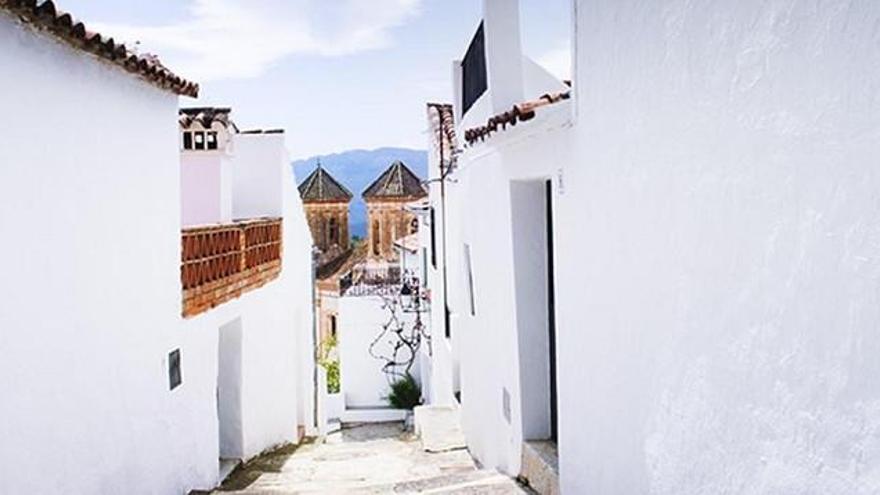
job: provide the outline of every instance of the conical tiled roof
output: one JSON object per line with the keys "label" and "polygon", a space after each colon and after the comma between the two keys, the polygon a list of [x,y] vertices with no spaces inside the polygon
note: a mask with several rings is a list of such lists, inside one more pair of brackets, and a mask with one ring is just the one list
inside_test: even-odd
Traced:
{"label": "conical tiled roof", "polygon": [[317,168],[299,185],[299,189],[300,195],[303,201],[326,202],[343,201],[347,202],[351,200],[353,196],[351,192],[324,170],[319,163]]}
{"label": "conical tiled roof", "polygon": [[423,187],[420,179],[401,161],[394,161],[391,166],[382,173],[363,193],[363,198],[388,198],[421,197],[428,195]]}

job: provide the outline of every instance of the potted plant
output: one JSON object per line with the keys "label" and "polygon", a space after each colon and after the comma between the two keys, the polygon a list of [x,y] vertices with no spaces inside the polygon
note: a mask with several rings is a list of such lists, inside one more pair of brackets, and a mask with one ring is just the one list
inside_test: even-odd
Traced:
{"label": "potted plant", "polygon": [[418,382],[407,372],[404,376],[397,379],[390,384],[391,391],[387,398],[390,405],[395,408],[402,409],[407,411],[405,425],[408,429],[412,426],[413,414],[413,409],[417,406],[421,404],[421,388]]}

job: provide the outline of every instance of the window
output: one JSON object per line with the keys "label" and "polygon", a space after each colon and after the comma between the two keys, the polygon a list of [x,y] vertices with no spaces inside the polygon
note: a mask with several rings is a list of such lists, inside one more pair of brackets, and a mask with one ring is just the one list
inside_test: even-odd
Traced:
{"label": "window", "polygon": [[173,390],[182,383],[180,349],[176,349],[170,353],[168,358],[169,382],[170,390]]}
{"label": "window", "polygon": [[336,218],[331,218],[329,221],[329,229],[330,245],[339,243],[339,237],[338,226]]}
{"label": "window", "polygon": [[418,232],[419,222],[417,218],[413,218],[410,223],[410,234],[414,234]]}
{"label": "window", "polygon": [[422,287],[427,287],[427,248],[423,247],[422,246],[421,251],[421,284]]}
{"label": "window", "polygon": [[430,233],[431,255],[431,263],[433,268],[437,269],[436,242],[436,231],[435,226],[436,222],[435,215],[435,211],[434,207],[430,207]]}
{"label": "window", "polygon": [[330,335],[335,338],[337,334],[337,319],[335,315],[330,315],[329,318],[329,327]]}
{"label": "window", "polygon": [[379,256],[380,252],[380,224],[378,220],[374,220],[372,227],[372,233],[371,237],[373,256]]}
{"label": "window", "polygon": [[473,275],[470,246],[465,243],[464,246],[465,275],[467,281],[468,297],[471,315],[475,315],[475,301],[474,290]]}
{"label": "window", "polygon": [[218,135],[217,131],[205,132],[188,131],[183,133],[183,150],[214,150],[218,149]]}
{"label": "window", "polygon": [[462,72],[462,115],[464,115],[488,88],[485,54],[485,47],[483,23],[481,23],[474,36],[461,64]]}
{"label": "window", "polygon": [[207,132],[207,150],[216,150],[218,147],[217,132]]}
{"label": "window", "polygon": [[193,132],[194,140],[195,145],[193,149],[200,150],[205,150],[205,132]]}

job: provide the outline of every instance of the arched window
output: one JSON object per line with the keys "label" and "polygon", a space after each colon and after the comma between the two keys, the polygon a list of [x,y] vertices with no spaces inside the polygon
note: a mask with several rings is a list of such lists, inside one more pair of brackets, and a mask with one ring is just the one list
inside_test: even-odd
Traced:
{"label": "arched window", "polygon": [[418,232],[419,222],[417,218],[412,218],[410,224],[410,234],[414,234]]}
{"label": "arched window", "polygon": [[378,220],[373,221],[371,238],[373,255],[378,257],[380,253],[380,224]]}
{"label": "arched window", "polygon": [[330,247],[330,243],[329,239],[331,235],[330,230],[329,221],[325,218],[322,223],[323,223],[322,237],[321,239],[322,245],[325,249]]}
{"label": "arched window", "polygon": [[317,218],[314,223],[314,229],[313,233],[314,237],[314,242],[318,247],[323,249],[324,245],[323,243],[325,234],[324,233],[324,224],[323,219]]}
{"label": "arched window", "polygon": [[334,217],[329,220],[329,230],[330,244],[339,244],[339,234],[337,221],[335,217]]}

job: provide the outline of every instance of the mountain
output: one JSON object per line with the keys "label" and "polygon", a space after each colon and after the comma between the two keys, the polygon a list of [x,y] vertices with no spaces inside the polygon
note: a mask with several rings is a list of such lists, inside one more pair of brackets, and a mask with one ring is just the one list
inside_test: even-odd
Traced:
{"label": "mountain", "polygon": [[351,203],[350,212],[350,230],[352,236],[365,237],[367,223],[365,206],[361,194],[393,161],[399,160],[406,164],[414,173],[424,180],[427,176],[427,151],[421,150],[388,147],[372,150],[351,150],[333,154],[316,156],[292,162],[293,171],[298,185],[314,170],[319,158],[323,168],[352,192],[355,196]]}

